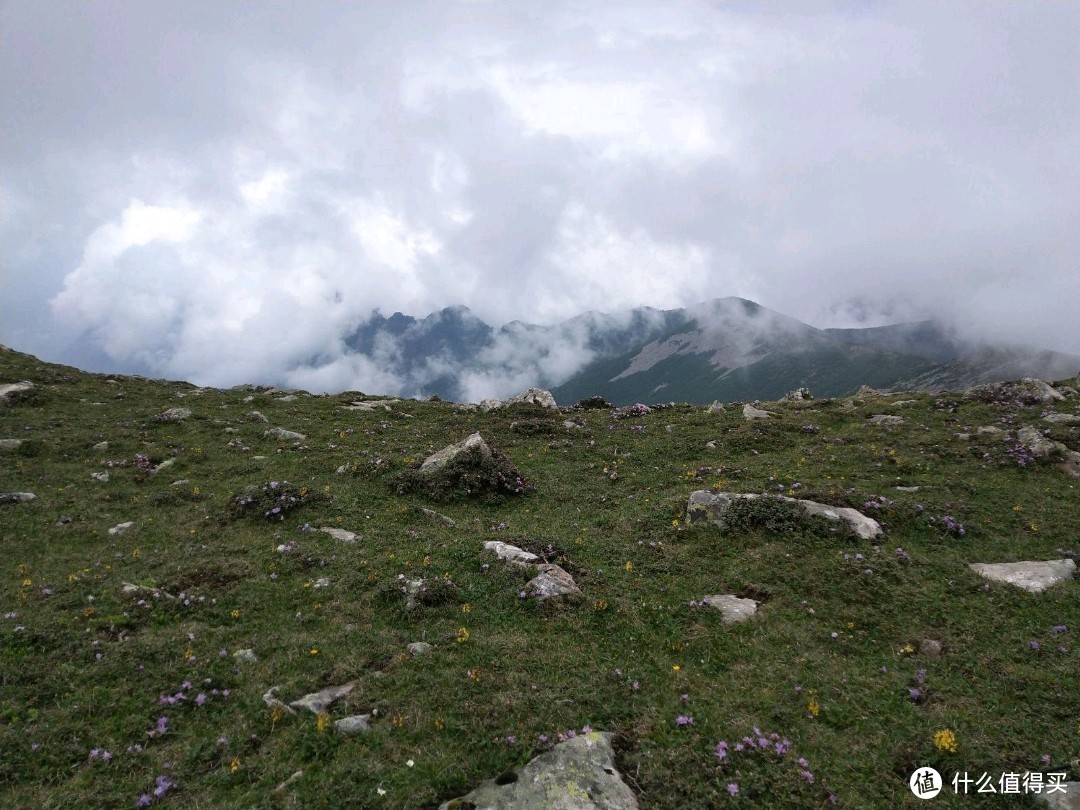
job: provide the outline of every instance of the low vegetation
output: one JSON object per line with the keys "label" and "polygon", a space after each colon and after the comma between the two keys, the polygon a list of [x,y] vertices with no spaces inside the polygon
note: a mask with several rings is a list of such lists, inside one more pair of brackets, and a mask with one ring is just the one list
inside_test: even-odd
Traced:
{"label": "low vegetation", "polygon": [[[824,400],[769,404],[773,419],[746,422],[737,406],[717,415],[686,405],[613,410],[598,401],[560,414],[523,405],[482,414],[439,401],[403,401],[369,411],[342,409],[363,394],[319,396],[254,389],[199,389],[190,384],[87,374],[3,350],[0,383],[29,380],[35,387],[0,409],[0,438],[23,440],[0,456],[0,492],[32,492],[35,500],[0,505],[0,807],[433,808],[587,728],[616,732],[619,769],[645,809],[921,806],[907,787],[912,771],[928,764],[947,776],[1059,771],[1080,780],[1080,580],[1035,595],[980,578],[967,563],[1070,558],[1080,553],[1076,478],[1015,451],[1015,429],[1030,424],[1080,450],[1080,428],[1041,421],[1044,411],[1075,412],[1078,404],[928,394]],[[762,501],[740,505],[727,530],[684,522],[687,497],[696,489],[779,494],[856,508],[883,524],[884,538],[865,542]],[[488,539],[518,545],[569,571],[585,598],[564,604],[521,597],[528,572],[498,561],[482,547]],[[464,470],[435,487],[416,471],[426,456],[477,431],[497,453],[474,482]],[[263,700],[268,689],[284,702],[349,681],[355,688],[323,714],[290,713]],[[700,600],[709,594],[736,594],[762,603],[754,620],[730,626]],[[1032,795],[983,795],[980,807],[1034,807]],[[331,721],[371,713],[368,734],[345,736]],[[426,590],[409,611],[402,582],[423,579]],[[901,415],[901,426],[877,426],[867,420],[880,412]],[[950,786],[934,806],[969,806]],[[179,405],[193,412],[180,422],[153,418]],[[276,426],[304,434],[302,442],[263,435]],[[352,543],[335,538],[324,527],[354,532]],[[406,650],[416,640],[433,646],[424,656]],[[940,642],[940,656],[925,651],[925,640]]]}

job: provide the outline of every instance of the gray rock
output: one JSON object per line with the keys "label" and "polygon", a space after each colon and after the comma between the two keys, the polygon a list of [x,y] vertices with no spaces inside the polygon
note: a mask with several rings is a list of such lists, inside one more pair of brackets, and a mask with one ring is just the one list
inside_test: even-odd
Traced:
{"label": "gray rock", "polygon": [[749,404],[745,404],[743,408],[743,415],[745,419],[749,420],[766,419],[771,418],[774,414],[755,407]]}
{"label": "gray rock", "polygon": [[23,442],[19,439],[0,439],[0,450],[17,450]]}
{"label": "gray rock", "polygon": [[794,504],[798,513],[807,516],[820,516],[832,521],[843,522],[861,539],[874,539],[882,534],[882,529],[876,521],[849,507],[836,507],[812,501],[791,498],[786,496],[714,492],[706,490],[697,490],[690,495],[687,508],[686,519],[688,523],[710,521],[722,529],[726,528],[725,520],[732,503],[739,499],[755,499],[767,497]]}
{"label": "gray rock", "polygon": [[1080,782],[1064,782],[1060,784],[1065,789],[1061,792],[1055,788],[1053,794],[1048,791],[1050,781],[1044,777],[1043,784],[1043,792],[1038,794],[1033,793],[1037,805],[1055,810],[1080,810]]}
{"label": "gray rock", "polygon": [[943,648],[941,642],[933,639],[923,639],[920,644],[919,650],[920,654],[929,658],[937,658],[941,656]]}
{"label": "gray rock", "polygon": [[920,491],[921,487],[919,486],[895,486],[894,489],[901,492],[914,493]]}
{"label": "gray rock", "polygon": [[0,503],[25,503],[39,497],[31,492],[0,492]]}
{"label": "gray rock", "polygon": [[1034,457],[1043,459],[1055,457],[1060,458],[1062,462],[1060,466],[1064,472],[1074,477],[1080,477],[1080,452],[1073,451],[1064,444],[1050,439],[1037,429],[1030,426],[1024,426],[1017,431],[1017,440],[1030,449]]}
{"label": "gray rock", "polygon": [[553,598],[578,596],[582,593],[571,576],[559,566],[554,564],[542,564],[537,566],[538,575],[526,584],[525,589],[526,593],[542,601]]}
{"label": "gray rock", "polygon": [[1044,381],[1034,378],[1024,378],[1016,382],[1003,382],[991,383],[973,386],[965,390],[963,394],[965,398],[993,398],[997,399],[1027,396],[1046,403],[1064,400],[1065,396]]}
{"label": "gray rock", "polygon": [[413,611],[418,605],[418,598],[425,586],[425,581],[422,579],[411,580],[406,578],[403,574],[398,574],[398,580],[399,584],[406,596],[406,611]]}
{"label": "gray rock", "polygon": [[421,513],[434,520],[437,520],[447,525],[452,527],[457,525],[453,519],[434,510],[424,507],[420,507]]}
{"label": "gray rock", "polygon": [[371,714],[366,714],[362,715],[355,715],[334,721],[334,727],[337,732],[347,736],[351,736],[361,734],[366,734],[371,731],[369,723],[372,716]]}
{"label": "gray rock", "polygon": [[813,397],[809,389],[805,387],[801,387],[784,395],[780,400],[782,402],[790,402],[812,400]]}
{"label": "gray rock", "polygon": [[334,527],[320,527],[319,531],[329,535],[340,542],[351,543],[356,541],[360,537],[356,533],[346,530]]}
{"label": "gray rock", "polygon": [[287,779],[281,783],[275,788],[274,793],[279,794],[285,791],[289,787],[303,777],[304,772],[301,770],[297,770]]}
{"label": "gray rock", "polygon": [[740,598],[734,595],[728,594],[724,595],[707,595],[701,600],[711,607],[718,608],[722,614],[722,621],[726,624],[732,624],[750,619],[756,612],[759,603],[753,599]]}
{"label": "gray rock", "polygon": [[174,601],[177,597],[170,593],[159,588],[124,582],[122,586],[122,593],[127,596],[132,596],[140,594],[148,594],[155,598],[163,597]]}
{"label": "gray rock", "polygon": [[540,559],[537,555],[526,551],[518,547],[498,541],[486,541],[483,545],[485,549],[494,552],[499,559],[518,565],[526,565],[537,563]]}
{"label": "gray rock", "polygon": [[968,564],[971,570],[989,579],[1010,584],[1035,594],[1040,593],[1056,584],[1072,578],[1076,569],[1076,563],[1070,559],[1060,559],[1047,561],[1027,561],[995,564],[975,563]]}
{"label": "gray rock", "polygon": [[277,402],[282,402],[286,403],[296,401],[298,396],[292,394],[288,394],[290,395],[283,396],[276,399]]}
{"label": "gray rock", "polygon": [[871,416],[868,421],[872,424],[882,426],[897,426],[903,424],[905,420],[901,417],[896,415],[881,414]]}
{"label": "gray rock", "polygon": [[420,468],[420,473],[435,473],[462,454],[471,453],[476,453],[482,458],[491,458],[491,450],[478,432],[472,434],[463,440],[447,447],[428,457],[422,464]]}
{"label": "gray rock", "polygon": [[254,421],[261,422],[265,423],[269,421],[267,417],[257,410],[253,410],[246,415],[250,421]]}
{"label": "gray rock", "polygon": [[331,582],[328,578],[324,577],[320,577],[311,584],[314,589],[320,589],[327,588],[331,586]]}
{"label": "gray rock", "polygon": [[296,432],[287,430],[280,427],[275,427],[264,432],[264,437],[269,437],[281,440],[294,441],[302,441],[306,439],[306,435]]}
{"label": "gray rock", "polygon": [[1044,421],[1067,426],[1071,426],[1080,425],[1080,415],[1060,413],[1050,413],[1043,417]]}
{"label": "gray rock", "polygon": [[480,411],[485,413],[505,407],[506,403],[501,400],[494,398],[488,398],[481,401],[477,406]]}
{"label": "gray rock", "polygon": [[10,403],[13,394],[16,394],[21,392],[30,390],[34,388],[34,383],[27,381],[22,381],[17,383],[4,384],[0,384],[0,404],[6,405]]}
{"label": "gray rock", "polygon": [[917,404],[917,400],[899,400],[889,403],[888,402],[889,407],[905,407],[905,406]]}
{"label": "gray rock", "polygon": [[855,392],[854,396],[861,398],[886,396],[885,392],[870,387],[864,384]]}
{"label": "gray rock", "polygon": [[116,525],[108,529],[108,534],[116,536],[125,534],[133,528],[135,524],[131,521],[127,521]]}
{"label": "gray rock", "polygon": [[726,413],[726,409],[722,402],[717,400],[707,407],[707,413],[714,414],[721,414]]}
{"label": "gray rock", "polygon": [[994,426],[981,426],[976,429],[976,434],[981,435],[996,435],[1005,432],[1001,428]]}
{"label": "gray rock", "polygon": [[409,653],[414,656],[420,656],[429,653],[432,649],[432,645],[426,642],[413,642],[408,644],[406,648]]}
{"label": "gray rock", "polygon": [[591,731],[558,744],[509,775],[486,781],[463,797],[443,803],[438,810],[469,809],[475,810],[638,810],[638,804],[632,791],[623,781],[615,767],[615,757],[612,745],[613,733]]}
{"label": "gray rock", "polygon": [[287,713],[295,715],[296,711],[291,707],[279,699],[274,694],[281,686],[275,686],[266,691],[263,696],[264,703],[267,707],[272,709],[277,708]]}
{"label": "gray rock", "polygon": [[95,472],[90,474],[92,479],[99,482],[104,483],[108,482],[110,477],[108,472]]}
{"label": "gray rock", "polygon": [[709,449],[716,449],[718,445],[715,439],[710,441],[706,442],[705,447]]}
{"label": "gray rock", "polygon": [[252,648],[237,649],[233,654],[233,658],[238,662],[248,664],[252,664],[257,663],[258,659]]}
{"label": "gray rock", "polygon": [[179,479],[173,482],[169,485],[173,487],[181,486],[185,486],[190,483],[190,479]]}
{"label": "gray rock", "polygon": [[192,411],[187,408],[180,407],[168,409],[162,413],[156,415],[156,419],[163,421],[173,422],[186,420],[191,417]]}
{"label": "gray rock", "polygon": [[530,387],[521,393],[512,397],[506,401],[506,405],[515,404],[531,404],[550,409],[557,410],[558,406],[552,394],[546,390],[534,387]]}
{"label": "gray rock", "polygon": [[106,451],[109,447],[109,441],[103,441],[93,445],[92,449],[96,451]]}
{"label": "gray rock", "polygon": [[167,469],[175,464],[175,458],[170,458],[163,461],[155,467],[153,468],[152,472],[156,474],[163,470]]}
{"label": "gray rock", "polygon": [[349,694],[354,686],[353,681],[339,686],[327,687],[317,692],[311,693],[289,703],[293,709],[306,709],[316,714],[321,714],[337,700]]}

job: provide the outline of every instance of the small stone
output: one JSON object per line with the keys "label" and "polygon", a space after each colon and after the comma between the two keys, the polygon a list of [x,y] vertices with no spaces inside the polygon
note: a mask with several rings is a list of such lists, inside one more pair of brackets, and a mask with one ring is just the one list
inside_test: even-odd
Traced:
{"label": "small stone", "polygon": [[582,593],[571,576],[559,566],[554,564],[544,564],[537,567],[538,574],[526,584],[525,591],[541,601],[553,598],[577,596]]}
{"label": "small stone", "polygon": [[499,541],[485,541],[483,545],[485,549],[494,552],[499,559],[518,565],[528,565],[540,561],[540,558],[535,554],[526,551],[518,547]]}
{"label": "small stone", "polygon": [[717,444],[716,440],[711,440],[706,443],[705,447],[709,449],[716,449],[718,445]]}
{"label": "small stone", "polygon": [[894,489],[901,492],[914,493],[920,491],[921,487],[919,486],[895,486]]}
{"label": "small stone", "polygon": [[170,484],[170,486],[175,487],[188,485],[190,483],[189,479],[178,479]]}
{"label": "small stone", "polygon": [[95,472],[90,474],[90,477],[94,480],[99,482],[104,483],[108,482],[110,477],[108,472]]}
{"label": "small stone", "polygon": [[434,510],[424,507],[420,507],[420,510],[423,514],[432,519],[437,520],[447,525],[452,527],[457,525],[453,519]]}
{"label": "small stone", "polygon": [[905,423],[904,422],[903,418],[896,415],[881,414],[877,415],[874,415],[869,418],[869,423],[880,426],[897,426]]}
{"label": "small stone", "polygon": [[279,398],[275,401],[287,403],[295,401],[298,396],[290,394]]}
{"label": "small stone", "polygon": [[1080,415],[1057,413],[1052,413],[1044,416],[1043,420],[1053,424],[1057,424],[1069,426],[1080,425]]}
{"label": "small stone", "polygon": [[93,446],[92,449],[96,451],[106,451],[109,447],[109,441],[101,441]]}
{"label": "small stone", "polygon": [[284,792],[287,788],[303,777],[303,770],[296,770],[291,776],[276,787],[273,793],[278,794]]}
{"label": "small stone", "polygon": [[307,709],[315,714],[321,714],[334,702],[347,695],[352,691],[354,684],[350,682],[342,685],[327,687],[317,692],[308,694],[296,700],[290,702],[290,706],[297,709]]}
{"label": "small stone", "polygon": [[264,432],[264,437],[274,438],[285,441],[302,441],[306,439],[306,435],[296,432],[287,430],[280,427],[275,427]]}
{"label": "small stone", "polygon": [[329,579],[325,577],[320,577],[313,583],[312,588],[319,589],[326,588],[330,587],[331,583]]}
{"label": "small stone", "polygon": [[233,658],[240,663],[252,664],[257,663],[258,659],[252,648],[237,649],[233,654]]}
{"label": "small stone", "polygon": [[743,408],[743,415],[747,420],[768,419],[772,417],[772,413],[759,409],[749,404],[745,404]]}
{"label": "small stone", "polygon": [[994,426],[981,426],[976,429],[976,434],[981,435],[991,435],[1000,434],[1004,432],[1001,428]]}
{"label": "small stone", "polygon": [[192,412],[189,408],[171,408],[155,416],[155,418],[161,421],[173,422],[186,420],[191,417]]}
{"label": "small stone", "polygon": [[425,642],[413,642],[407,645],[407,651],[414,656],[420,656],[429,653],[432,649],[432,645]]}
{"label": "small stone", "polygon": [[941,656],[943,648],[941,642],[933,639],[923,639],[920,643],[919,650],[920,654],[929,658],[937,658]]}
{"label": "small stone", "polygon": [[714,414],[722,414],[726,413],[726,409],[722,402],[717,400],[710,404],[707,409],[707,413]]}
{"label": "small stone", "polygon": [[17,450],[23,442],[19,439],[0,439],[0,450]]}
{"label": "small stone", "polygon": [[491,458],[491,450],[479,433],[475,432],[461,441],[446,447],[427,458],[421,465],[420,473],[434,473],[441,469],[453,460],[465,453],[475,452],[482,458]]}
{"label": "small stone", "polygon": [[128,521],[116,525],[108,529],[108,535],[121,535],[126,533],[134,527],[134,522]]}
{"label": "small stone", "polygon": [[347,736],[369,733],[371,730],[369,724],[372,714],[365,714],[363,715],[356,715],[340,719],[334,722],[334,727],[337,732]]}
{"label": "small stone", "polygon": [[158,473],[165,469],[169,468],[175,464],[175,458],[170,458],[163,461],[155,467],[153,469],[153,473]]}
{"label": "small stone", "polygon": [[734,595],[708,595],[703,597],[702,601],[708,605],[717,608],[721,611],[723,624],[732,624],[747,620],[754,616],[759,602],[745,598],[740,598]]}
{"label": "small stone", "polygon": [[246,415],[250,421],[267,422],[269,421],[267,417],[257,410],[253,410]]}

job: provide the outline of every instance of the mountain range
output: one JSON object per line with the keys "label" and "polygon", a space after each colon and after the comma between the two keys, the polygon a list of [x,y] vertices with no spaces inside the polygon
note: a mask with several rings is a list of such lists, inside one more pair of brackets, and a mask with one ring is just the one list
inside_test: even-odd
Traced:
{"label": "mountain range", "polygon": [[510,389],[536,385],[549,388],[561,404],[600,394],[615,404],[667,401],[691,402],[774,400],[794,389],[807,386],[815,396],[849,395],[863,385],[890,390],[957,389],[980,383],[1029,376],[1056,380],[1080,373],[1080,356],[1023,346],[978,344],[959,337],[957,331],[939,322],[925,321],[859,329],[819,329],[745,299],[728,297],[668,311],[642,307],[613,314],[590,312],[547,327],[514,321],[494,328],[462,306],[447,308],[419,319],[396,312],[388,318],[377,311],[344,339],[346,352],[362,354],[403,381],[403,393],[469,402],[492,394],[492,387]]}

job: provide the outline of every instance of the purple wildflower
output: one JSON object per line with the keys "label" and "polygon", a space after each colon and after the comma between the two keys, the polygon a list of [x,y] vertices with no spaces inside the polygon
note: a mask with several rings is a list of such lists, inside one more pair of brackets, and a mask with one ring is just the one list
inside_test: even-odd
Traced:
{"label": "purple wildflower", "polygon": [[1068,631],[1068,627],[1065,625],[1056,625],[1051,628],[1051,633],[1057,635]]}
{"label": "purple wildflower", "polygon": [[675,721],[678,726],[685,726],[693,724],[693,717],[686,715],[679,715]]}
{"label": "purple wildflower", "polygon": [[737,783],[727,783],[726,789],[729,794],[733,796],[737,795],[739,792],[739,787]]}

